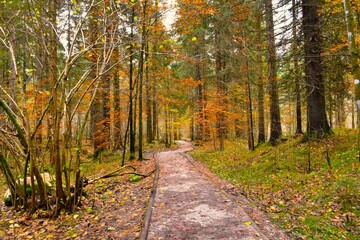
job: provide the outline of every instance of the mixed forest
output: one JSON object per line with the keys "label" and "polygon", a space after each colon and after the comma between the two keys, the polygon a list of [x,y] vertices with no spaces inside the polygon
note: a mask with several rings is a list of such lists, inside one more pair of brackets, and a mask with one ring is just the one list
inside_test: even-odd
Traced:
{"label": "mixed forest", "polygon": [[[359,170],[357,153],[359,149],[357,134],[360,104],[360,2],[355,0],[254,0],[192,0],[0,0],[0,165],[2,181],[10,191],[10,205],[33,213],[39,208],[46,208],[54,217],[65,211],[73,212],[82,199],[82,188],[88,177],[82,164],[88,160],[101,163],[104,154],[114,153],[119,169],[134,160],[145,160],[146,149],[162,146],[170,147],[179,139],[189,139],[197,145],[208,146],[207,152],[226,152],[236,143],[242,142],[250,153],[265,145],[278,152],[280,145],[295,137],[302,143],[331,145],[331,136],[340,129],[354,133],[352,148],[356,157],[353,168]],[[299,168],[303,169],[302,175],[313,174],[310,150]],[[50,195],[45,172],[49,172],[55,179],[53,189]],[[330,149],[325,148],[326,167],[333,168]],[[359,227],[359,204],[355,210],[353,228]],[[359,185],[354,181],[354,188],[359,194]],[[355,205],[360,203],[354,196],[351,200]],[[233,174],[221,172],[227,178]]]}

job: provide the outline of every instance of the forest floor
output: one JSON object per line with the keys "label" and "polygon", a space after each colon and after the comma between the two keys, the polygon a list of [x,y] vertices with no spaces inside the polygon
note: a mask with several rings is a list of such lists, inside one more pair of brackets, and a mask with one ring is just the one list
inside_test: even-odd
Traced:
{"label": "forest floor", "polygon": [[232,191],[244,196],[266,213],[269,218],[284,229],[290,232],[297,239],[360,239],[360,144],[360,135],[358,130],[346,129],[335,129],[334,133],[318,140],[306,141],[304,136],[286,137],[276,146],[266,143],[258,145],[254,151],[248,151],[247,140],[233,139],[226,141],[224,151],[217,151],[214,143],[206,142],[189,153],[214,173],[235,186]]}
{"label": "forest floor", "polygon": [[242,195],[232,194],[231,189],[233,188],[229,184],[210,172],[201,164],[193,160],[186,152],[192,149],[192,145],[184,141],[179,141],[179,149],[160,152],[155,155],[160,167],[160,173],[150,226],[148,232],[148,239],[288,239],[287,234],[281,230],[275,225],[260,211],[249,203]]}
{"label": "forest floor", "polygon": [[[102,179],[92,184],[88,185],[85,189],[87,196],[82,198],[82,207],[78,209],[75,213],[70,214],[63,211],[58,218],[49,218],[46,212],[39,210],[33,215],[29,215],[21,211],[16,211],[12,208],[6,207],[1,202],[0,207],[0,239],[110,239],[136,239],[140,237],[144,222],[144,217],[153,187],[154,173],[152,175],[141,180],[134,175],[127,175]],[[92,168],[92,172],[96,174],[97,177],[103,175],[107,172],[117,169],[120,161],[107,162],[99,164],[90,162],[88,168]],[[152,159],[140,162],[134,161],[130,163],[141,173],[149,173],[155,169],[155,165]]]}
{"label": "forest floor", "polygon": [[[134,175],[126,175],[99,180],[85,188],[86,195],[82,200],[82,206],[74,213],[70,214],[63,211],[58,218],[48,218],[47,212],[39,210],[32,215],[6,207],[1,202],[0,207],[0,239],[140,239],[289,239],[288,235],[271,222],[268,217],[235,191],[232,185],[213,174],[202,164],[193,160],[186,152],[192,149],[191,143],[181,141],[178,148],[159,151],[155,154],[148,154],[150,159],[140,162],[134,161],[130,163],[141,173],[149,173],[155,170],[155,158],[160,167],[159,175],[155,174],[143,179],[139,179]],[[108,159],[99,164],[91,162],[84,166],[85,171],[97,177],[118,168],[118,160]],[[152,193],[155,181],[157,188],[156,195]],[[148,207],[152,195],[154,203]],[[158,180],[154,181],[155,176],[159,176]]]}

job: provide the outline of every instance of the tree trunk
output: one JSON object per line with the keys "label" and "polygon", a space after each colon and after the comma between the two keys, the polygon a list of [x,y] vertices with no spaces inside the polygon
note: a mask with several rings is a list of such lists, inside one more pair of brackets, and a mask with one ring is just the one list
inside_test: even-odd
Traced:
{"label": "tree trunk", "polygon": [[56,32],[57,21],[56,23],[57,15],[57,10],[58,4],[56,0],[52,1],[49,1],[49,20],[51,24],[48,59],[49,62],[50,78],[51,95],[53,98],[52,104],[50,111],[51,120],[50,121],[51,124],[50,129],[52,134],[52,138],[51,142],[52,148],[51,157],[52,161],[55,165],[56,187],[56,205],[55,214],[58,214],[61,208],[61,202],[66,203],[66,200],[63,189],[62,176],[63,165],[61,160],[60,151],[61,144],[60,141],[61,110],[60,101],[60,94],[59,90],[60,86],[58,86],[57,82],[58,78],[57,57],[57,52],[58,40]]}
{"label": "tree trunk", "polygon": [[101,109],[101,97],[99,93],[99,91],[101,91],[102,85],[100,85],[100,89],[101,90],[96,90],[97,94],[95,96],[94,102],[92,103],[91,108],[91,116],[93,131],[93,153],[94,151],[93,158],[97,160],[101,151],[100,147],[102,142],[101,137],[102,133],[102,129],[100,128],[101,122],[100,124],[102,117],[101,118],[102,113],[103,112],[98,110]]}
{"label": "tree trunk", "polygon": [[352,72],[354,77],[355,89],[355,101],[357,105],[357,111],[359,117],[360,107],[360,67],[358,61],[359,63],[359,50],[356,44],[355,37],[354,16],[350,1],[351,0],[344,0],[344,7],[346,22],[348,35],[349,47],[350,54],[351,60]]}
{"label": "tree trunk", "polygon": [[170,147],[169,132],[169,109],[168,104],[166,104],[165,109],[165,143],[166,147]]}
{"label": "tree trunk", "polygon": [[141,47],[140,51],[139,68],[139,119],[138,123],[139,129],[139,136],[138,141],[139,139],[139,145],[138,158],[139,160],[143,160],[143,95],[143,82],[144,62],[144,55],[146,44],[147,39],[146,38],[146,22],[147,0],[145,0],[143,4],[143,20],[141,38]]}
{"label": "tree trunk", "polygon": [[254,142],[254,130],[253,123],[252,104],[251,89],[250,76],[248,62],[246,61],[247,74],[246,87],[246,94],[248,99],[247,112],[247,118],[248,136],[248,148],[253,151],[255,149]]}
{"label": "tree trunk", "polygon": [[227,93],[227,89],[225,76],[224,72],[225,68],[225,61],[224,50],[222,44],[222,37],[219,26],[215,26],[215,45],[217,50],[215,55],[215,59],[216,85],[218,105],[218,109],[216,118],[218,119],[216,124],[217,128],[217,133],[220,145],[218,150],[223,151],[224,149],[224,142],[226,135],[227,130],[227,126],[225,112],[227,109],[227,99],[226,101]]}
{"label": "tree trunk", "polygon": [[296,1],[297,0],[292,0],[292,26],[293,42],[292,49],[293,47],[293,52],[294,58],[293,56],[294,66],[295,85],[296,105],[296,127],[295,134],[301,134],[303,133],[302,128],[302,120],[301,101],[300,74],[299,68],[298,53],[298,49],[297,22]]}
{"label": "tree trunk", "polygon": [[102,88],[103,88],[101,92],[101,107],[102,111],[101,118],[101,131],[102,129],[101,138],[102,142],[101,143],[101,150],[104,150],[109,148],[110,138],[110,80],[110,75],[108,74],[104,74],[101,80],[102,80]]}
{"label": "tree trunk", "polygon": [[258,47],[257,46],[258,53],[257,58],[257,62],[258,68],[257,66],[258,92],[258,143],[262,143],[266,141],[265,130],[265,124],[264,103],[264,91],[263,70],[263,62],[262,57],[263,55],[261,54],[262,50],[261,44],[262,38],[261,23],[262,25],[262,11],[261,4],[258,4],[258,6],[256,10],[256,36]]}
{"label": "tree trunk", "polygon": [[[10,66],[11,70],[10,83],[10,95],[11,97],[14,101],[16,104],[16,84],[18,77],[18,71],[16,59],[16,37],[15,30],[14,30],[10,32],[9,46],[11,54],[11,62]],[[10,102],[10,106],[13,110],[15,106],[12,101]]]}
{"label": "tree trunk", "polygon": [[152,133],[153,139],[159,140],[158,127],[158,114],[157,105],[158,107],[157,100],[157,91],[155,86],[153,86],[152,93],[152,127]]}
{"label": "tree trunk", "polygon": [[275,41],[274,26],[273,17],[272,0],[265,0],[266,22],[267,33],[268,61],[268,78],[270,90],[269,92],[270,94],[270,140],[271,144],[275,145],[280,138],[282,134],[281,124],[280,119],[280,111],[279,102],[277,77],[276,62],[276,50]]}
{"label": "tree trunk", "polygon": [[203,140],[204,126],[204,118],[203,113],[204,115],[203,102],[203,85],[201,73],[201,61],[200,48],[199,43],[197,43],[195,49],[195,62],[196,60],[195,67],[195,79],[198,83],[198,85],[196,91],[196,108],[195,106],[196,112],[196,124],[195,128],[196,134],[196,140],[200,140],[199,141]]}
{"label": "tree trunk", "polygon": [[134,118],[133,95],[134,90],[133,75],[133,45],[132,41],[134,41],[134,26],[135,10],[133,6],[132,8],[131,21],[130,47],[129,70],[129,126],[130,128],[129,133],[129,137],[130,143],[129,141],[130,156],[130,160],[134,159],[135,157],[135,137]]}
{"label": "tree trunk", "polygon": [[121,116],[120,97],[120,80],[118,75],[118,71],[115,71],[114,78],[113,78],[114,98],[114,150],[118,150],[122,147],[124,143],[122,141],[122,127]]}
{"label": "tree trunk", "polygon": [[152,118],[152,98],[151,100],[152,83],[150,82],[149,73],[149,63],[148,65],[149,57],[149,44],[147,41],[146,45],[145,62],[145,76],[146,96],[146,129],[147,143],[151,143],[154,139],[152,128],[153,128],[152,123],[153,125]]}
{"label": "tree trunk", "polygon": [[304,34],[305,64],[305,75],[307,86],[308,118],[308,134],[315,135],[315,137],[323,137],[325,133],[330,132],[330,127],[328,123],[326,112],[325,89],[321,63],[321,45],[320,22],[318,14],[319,6],[319,0],[303,0],[302,10],[303,8],[303,30]]}

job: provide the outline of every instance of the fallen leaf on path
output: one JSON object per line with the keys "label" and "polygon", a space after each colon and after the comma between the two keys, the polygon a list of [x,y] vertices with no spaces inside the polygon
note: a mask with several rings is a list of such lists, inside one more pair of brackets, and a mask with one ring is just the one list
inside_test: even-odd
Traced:
{"label": "fallen leaf on path", "polygon": [[245,222],[245,225],[248,226],[252,225],[252,222]]}

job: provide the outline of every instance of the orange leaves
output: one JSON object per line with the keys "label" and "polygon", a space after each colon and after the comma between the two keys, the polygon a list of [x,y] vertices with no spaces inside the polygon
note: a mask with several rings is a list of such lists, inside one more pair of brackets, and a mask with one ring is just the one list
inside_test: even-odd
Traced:
{"label": "orange leaves", "polygon": [[340,50],[345,48],[345,46],[346,48],[348,44],[344,42],[345,43],[334,44],[329,48],[327,50],[328,53],[330,54],[339,52]]}
{"label": "orange leaves", "polygon": [[189,78],[180,79],[180,82],[183,88],[187,89],[190,88],[194,88],[201,84],[201,81],[197,81],[191,77],[187,77]]}
{"label": "orange leaves", "polygon": [[253,4],[249,2],[249,3],[240,4],[236,4],[234,7],[234,13],[236,13],[232,15],[232,20],[236,22],[242,22],[250,18],[254,11],[252,9],[254,5]]}
{"label": "orange leaves", "polygon": [[213,5],[210,4],[206,1],[202,0],[190,1],[186,0],[178,1],[179,7],[178,14],[178,18],[175,23],[176,29],[183,34],[192,34],[197,27],[201,25],[207,16],[215,14],[217,12]]}
{"label": "orange leaves", "polygon": [[35,120],[38,116],[40,110],[46,105],[49,100],[50,96],[50,92],[45,90],[38,90],[44,88],[40,87],[48,81],[46,79],[45,81],[39,83],[39,84],[35,85],[31,83],[28,83],[25,93],[25,108],[29,114],[31,120]]}

